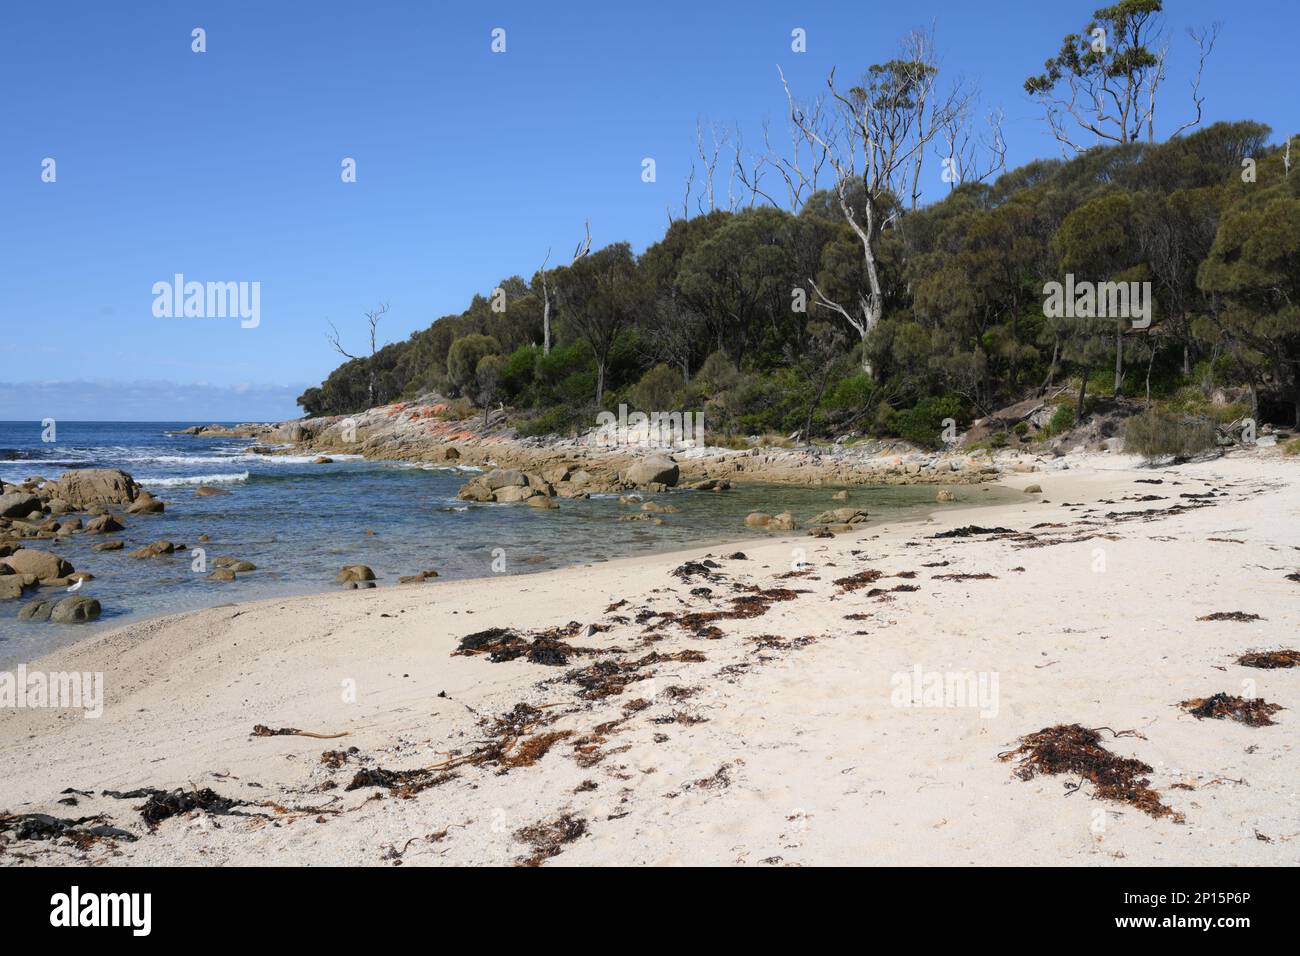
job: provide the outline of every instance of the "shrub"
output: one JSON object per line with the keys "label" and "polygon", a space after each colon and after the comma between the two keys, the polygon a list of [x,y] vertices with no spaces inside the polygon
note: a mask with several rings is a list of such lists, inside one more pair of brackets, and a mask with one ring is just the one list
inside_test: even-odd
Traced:
{"label": "shrub", "polygon": [[1300,456],[1300,438],[1290,440],[1287,444],[1283,446],[1283,453],[1287,456]]}
{"label": "shrub", "polygon": [[448,375],[453,386],[462,394],[474,391],[476,386],[476,373],[479,362],[484,356],[501,352],[499,341],[490,335],[472,334],[456,340],[448,351],[447,364]]}
{"label": "shrub", "polygon": [[955,420],[960,413],[960,402],[954,397],[933,397],[924,399],[911,408],[898,413],[894,418],[892,424],[898,436],[919,447],[938,448],[942,445],[944,419],[951,418]]}
{"label": "shrub", "polygon": [[632,403],[635,408],[647,414],[654,411],[669,412],[679,409],[683,388],[683,381],[680,373],[665,364],[659,364],[650,369],[631,390]]}
{"label": "shrub", "polygon": [[542,351],[538,346],[522,346],[509,356],[501,375],[500,386],[506,401],[513,402],[521,396],[526,396],[533,385],[537,363]]}
{"label": "shrub", "polygon": [[594,398],[597,374],[594,370],[582,370],[569,375],[556,386],[555,392],[561,404],[568,405],[584,405],[591,402]]}
{"label": "shrub", "polygon": [[436,418],[446,421],[461,421],[471,418],[475,413],[475,409],[471,402],[461,396],[447,401],[442,410],[435,413]]}
{"label": "shrub", "polygon": [[1044,429],[1044,437],[1049,438],[1069,431],[1073,426],[1076,418],[1075,407],[1073,403],[1065,403],[1058,406]]}
{"label": "shrub", "polygon": [[595,425],[595,414],[589,406],[578,404],[562,404],[551,408],[534,417],[518,423],[516,427],[518,434],[525,437],[551,435],[570,435],[581,432]]}
{"label": "shrub", "polygon": [[837,412],[857,412],[869,405],[874,397],[876,386],[870,376],[863,372],[855,372],[840,380],[823,400],[823,405],[827,410]]}
{"label": "shrub", "polygon": [[735,366],[723,352],[715,351],[708,356],[696,375],[696,381],[713,392],[723,391],[736,385],[739,379],[739,374]]}
{"label": "shrub", "polygon": [[1141,455],[1149,461],[1166,457],[1186,458],[1215,447],[1216,432],[1213,424],[1206,420],[1181,418],[1165,411],[1150,409],[1129,419],[1125,424],[1124,439],[1124,450]]}

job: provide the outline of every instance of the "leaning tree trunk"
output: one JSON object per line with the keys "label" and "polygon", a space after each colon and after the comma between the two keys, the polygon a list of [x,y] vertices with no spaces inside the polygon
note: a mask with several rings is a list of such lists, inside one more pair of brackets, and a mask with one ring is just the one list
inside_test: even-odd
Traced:
{"label": "leaning tree trunk", "polygon": [[544,355],[549,356],[551,349],[550,297],[544,286],[544,306],[543,313],[544,339],[543,343]]}
{"label": "leaning tree trunk", "polygon": [[1115,343],[1116,349],[1114,383],[1114,394],[1118,398],[1122,387],[1124,374],[1123,371],[1123,346],[1122,342],[1123,328],[1122,320],[1117,324],[1116,339]]}
{"label": "leaning tree trunk", "polygon": [[1052,357],[1047,378],[1044,383],[1039,392],[1040,396],[1046,393],[1052,386],[1057,369],[1060,343],[1060,336],[1058,334],[1054,336],[1054,344]]}
{"label": "leaning tree trunk", "polygon": [[1084,412],[1084,405],[1088,378],[1090,371],[1090,367],[1085,366],[1082,370],[1080,388],[1077,403],[1075,425],[1082,423]]}

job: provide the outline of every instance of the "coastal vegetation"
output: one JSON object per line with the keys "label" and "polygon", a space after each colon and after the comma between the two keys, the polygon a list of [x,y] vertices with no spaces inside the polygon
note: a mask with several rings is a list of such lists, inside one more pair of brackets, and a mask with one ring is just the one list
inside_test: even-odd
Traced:
{"label": "coastal vegetation", "polygon": [[[1254,121],[1222,122],[1155,141],[1152,115],[1138,110],[1115,125],[1053,105],[1056,86],[1070,82],[1123,83],[1118,97],[1131,105],[1158,85],[1146,34],[1162,11],[1158,0],[1127,0],[1105,9],[1027,84],[1068,155],[1002,171],[1000,129],[980,156],[952,146],[970,102],[959,89],[939,94],[932,38],[920,34],[905,40],[900,58],[870,67],[855,87],[831,81],[826,98],[801,105],[790,95],[790,128],[801,154],[756,160],[781,174],[789,199],[780,203],[738,153],[732,179],[750,187],[721,209],[711,183],[674,216],[661,239],[637,256],[625,241],[592,250],[588,233],[568,265],[546,261],[533,275],[511,275],[456,314],[443,316],[407,339],[374,349],[351,358],[298,399],[310,416],[349,414],[371,406],[436,393],[505,420],[524,434],[564,434],[591,427],[602,409],[702,409],[715,442],[753,434],[795,435],[801,440],[887,435],[936,448],[946,419],[963,427],[1029,397],[1054,406],[1034,438],[1047,438],[1085,422],[1100,406],[1127,414],[1154,406],[1185,416],[1253,419],[1300,427],[1300,175],[1291,178],[1289,140],[1270,145],[1271,129]],[[1049,287],[1074,289],[1075,283],[1147,295],[1120,315],[1048,308]],[[935,157],[943,158],[945,196],[919,202],[922,177],[940,178]],[[1100,28],[1113,38],[1105,54],[1091,53],[1087,37]],[[890,151],[909,159],[869,159],[888,130]],[[1214,34],[1193,31],[1205,64]],[[1089,149],[1076,144],[1081,129],[1092,136]],[[1200,117],[1199,71],[1192,100]]]}

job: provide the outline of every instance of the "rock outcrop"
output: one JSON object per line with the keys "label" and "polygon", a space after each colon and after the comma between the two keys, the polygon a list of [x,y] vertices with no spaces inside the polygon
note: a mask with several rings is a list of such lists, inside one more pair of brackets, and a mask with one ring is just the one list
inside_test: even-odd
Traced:
{"label": "rock outcrop", "polygon": [[128,505],[142,493],[140,487],[129,474],[119,469],[81,469],[67,472],[54,481],[46,483],[41,489],[42,494],[51,499],[58,498],[75,508],[83,509],[93,505]]}
{"label": "rock outcrop", "polygon": [[71,564],[56,554],[34,549],[19,549],[11,555],[0,558],[0,564],[4,564],[18,575],[32,575],[38,580],[42,581],[63,578],[73,573],[74,569]]}

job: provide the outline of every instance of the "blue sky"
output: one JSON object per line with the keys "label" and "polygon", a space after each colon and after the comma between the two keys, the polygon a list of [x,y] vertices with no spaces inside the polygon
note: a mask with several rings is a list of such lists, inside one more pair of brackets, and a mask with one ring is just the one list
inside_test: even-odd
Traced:
{"label": "blue sky", "polygon": [[[679,207],[697,116],[742,128],[755,147],[764,118],[783,131],[784,99],[775,68],[779,62],[799,93],[819,91],[832,64],[846,77],[892,54],[902,33],[933,24],[945,73],[978,83],[986,105],[1003,107],[1010,165],[1059,152],[1020,86],[1100,2],[740,3],[567,4],[558,12],[535,3],[456,4],[419,0],[355,2],[78,2],[4,5],[0,17],[0,383],[47,383],[42,389],[0,388],[0,418],[138,418],[140,383],[174,382],[214,419],[229,405],[246,418],[297,415],[291,397],[338,364],[323,334],[333,319],[354,351],[363,349],[364,311],[385,300],[384,340],[402,339],[513,273],[531,274],[551,246],[554,259],[569,254],[589,218],[595,245],[626,239],[639,251],[663,234],[668,203]],[[1297,3],[1272,0],[1235,4],[1172,0],[1166,5],[1173,43],[1163,110],[1165,131],[1185,117],[1192,49],[1181,28],[1221,20],[1224,29],[1205,79],[1206,120],[1254,118],[1281,130],[1297,128],[1294,47],[1300,25]],[[261,282],[261,322],[248,330],[232,319],[154,317],[152,285],[177,273],[194,280]],[[340,182],[342,158],[357,160],[357,183]],[[790,32],[806,29],[808,52],[791,53]],[[207,30],[207,53],[191,52],[192,28]],[[506,29],[506,53],[491,53],[491,30]],[[657,160],[657,183],[640,180],[644,157]],[[44,158],[56,159],[57,182],[40,181]]]}

